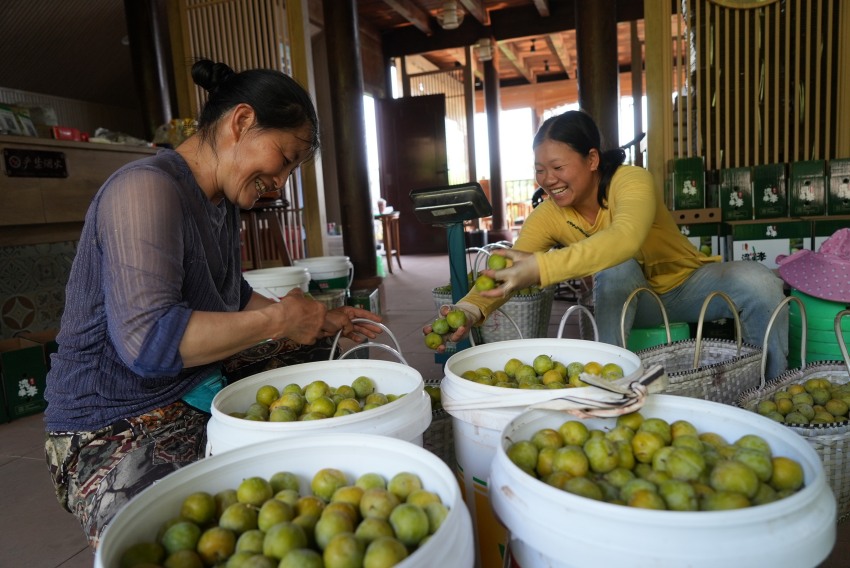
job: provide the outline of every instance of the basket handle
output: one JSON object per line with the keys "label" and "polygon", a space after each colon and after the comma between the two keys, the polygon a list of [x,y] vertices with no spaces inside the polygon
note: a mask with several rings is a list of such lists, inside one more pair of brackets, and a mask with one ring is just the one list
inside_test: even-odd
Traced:
{"label": "basket handle", "polygon": [[[580,304],[576,304],[568,308],[565,312],[560,321],[559,328],[557,334],[558,339],[563,338],[563,332],[567,321],[573,312],[582,311],[586,313],[591,323],[594,334],[594,341],[599,342],[599,334],[597,324],[594,316],[588,308]],[[668,342],[669,340],[669,331],[668,333]]]}
{"label": "basket handle", "polygon": [[834,327],[837,337],[837,341],[843,357],[848,373],[850,373],[850,358],[847,347],[841,328],[841,321],[845,316],[850,315],[850,309],[845,309],[838,313],[835,318]]}
{"label": "basket handle", "polygon": [[[632,292],[626,300],[622,308],[620,325],[622,346],[625,348],[626,343],[625,320],[627,310],[633,298],[641,292],[647,292],[657,301],[663,318],[664,326],[666,331],[667,345],[670,345],[672,342],[670,326],[666,310],[660,297],[652,289],[645,287],[639,287]],[[596,328],[594,323],[594,330]]]}
{"label": "basket handle", "polygon": [[[381,323],[364,318],[355,318],[350,321],[353,323],[366,323],[377,326],[387,333],[395,346],[394,350],[402,361],[407,364],[401,353],[400,343],[390,329]],[[384,344],[371,343],[367,337],[367,342],[353,347],[339,357],[341,360],[349,353],[356,350],[361,347],[368,346],[380,347]],[[329,360],[334,360],[334,355],[342,333],[342,329],[340,329],[335,336],[334,341],[331,347]],[[383,346],[383,348],[392,349],[388,346]]]}
{"label": "basket handle", "polygon": [[763,389],[766,385],[766,376],[765,378],[767,360],[768,344],[769,337],[774,325],[775,321],[779,314],[781,309],[792,301],[794,301],[800,306],[802,327],[801,332],[801,345],[800,349],[801,363],[800,371],[806,368],[807,324],[807,313],[803,302],[795,296],[787,296],[780,302],[774,310],[768,322],[763,343],[763,349],[760,367],[760,376],[761,382],[758,390]]}
{"label": "basket handle", "polygon": [[740,319],[738,314],[737,307],[729,296],[725,293],[721,291],[712,291],[705,299],[702,305],[699,316],[696,334],[696,342],[693,366],[694,369],[698,368],[701,353],[702,343],[702,336],[705,313],[710,302],[716,295],[725,300],[729,306],[733,315],[735,323],[735,331],[737,347],[737,356],[740,356],[742,345],[742,335]]}
{"label": "basket handle", "polygon": [[500,242],[488,244],[483,247],[471,247],[466,251],[476,250],[477,253],[472,266],[473,278],[477,280],[478,274],[478,267],[482,256],[488,257],[492,254],[490,251],[497,248],[506,249],[512,248],[510,244],[506,241],[500,241]]}

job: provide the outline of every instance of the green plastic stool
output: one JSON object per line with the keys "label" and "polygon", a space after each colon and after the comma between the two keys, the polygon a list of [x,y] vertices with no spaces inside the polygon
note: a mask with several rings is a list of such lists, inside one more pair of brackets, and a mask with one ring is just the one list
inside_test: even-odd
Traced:
{"label": "green plastic stool", "polygon": [[[636,352],[667,343],[666,327],[662,324],[657,326],[646,328],[633,328],[629,334],[626,348],[632,352]],[[684,322],[678,322],[674,323],[670,323],[670,336],[672,342],[690,339],[690,327],[688,323]]]}

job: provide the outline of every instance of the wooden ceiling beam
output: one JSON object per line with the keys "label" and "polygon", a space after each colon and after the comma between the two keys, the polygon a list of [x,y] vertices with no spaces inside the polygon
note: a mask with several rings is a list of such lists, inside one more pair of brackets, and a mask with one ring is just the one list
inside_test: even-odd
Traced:
{"label": "wooden ceiling beam", "polygon": [[410,0],[383,0],[383,2],[402,16],[421,32],[429,36],[433,33],[430,22],[431,18],[430,13],[420,7]]}
{"label": "wooden ceiling beam", "polygon": [[483,0],[458,0],[465,10],[483,25],[489,25],[489,20],[488,13],[484,5]]}
{"label": "wooden ceiling beam", "polygon": [[534,83],[534,76],[530,69],[525,64],[522,59],[521,55],[518,54],[513,45],[507,42],[496,42],[500,50],[521,75],[530,83]]}
{"label": "wooden ceiling beam", "polygon": [[534,0],[534,4],[537,9],[539,14],[543,17],[547,17],[550,15],[549,4],[549,0]]}
{"label": "wooden ceiling beam", "polygon": [[556,34],[547,34],[545,37],[545,41],[550,52],[554,54],[556,58],[556,63],[560,66],[563,71],[569,75],[569,68],[571,65],[570,55],[564,47],[562,38]]}

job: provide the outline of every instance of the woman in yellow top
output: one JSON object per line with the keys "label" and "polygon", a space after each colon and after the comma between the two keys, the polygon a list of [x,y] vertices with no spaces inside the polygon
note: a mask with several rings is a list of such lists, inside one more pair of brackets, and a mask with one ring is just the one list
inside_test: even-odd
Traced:
{"label": "woman in yellow top", "polygon": [[[484,272],[497,280],[498,288],[484,292],[471,292],[456,305],[466,313],[468,323],[449,338],[455,342],[463,338],[471,325],[479,324],[518,290],[536,284],[547,286],[566,280],[594,275],[594,307],[601,342],[619,345],[621,310],[629,295],[639,287],[649,287],[660,296],[671,321],[697,322],[703,301],[713,291],[722,291],[731,297],[739,311],[744,342],[761,347],[769,318],[784,296],[783,283],[767,266],[751,261],[720,262],[720,257],[706,257],[682,235],[664,203],[658,197],[651,175],[643,168],[623,164],[625,153],[621,150],[600,151],[600,134],[592,118],[580,111],[570,111],[545,121],[534,138],[536,181],[549,196],[527,219],[512,250],[495,251],[513,260],[511,268]],[[780,374],[787,366],[787,310],[783,310],[770,337],[767,371],[768,379]],[[641,294],[630,305],[625,321],[625,328],[654,326],[664,323],[656,301]],[[706,321],[732,316],[726,303],[715,299],[708,306]]]}

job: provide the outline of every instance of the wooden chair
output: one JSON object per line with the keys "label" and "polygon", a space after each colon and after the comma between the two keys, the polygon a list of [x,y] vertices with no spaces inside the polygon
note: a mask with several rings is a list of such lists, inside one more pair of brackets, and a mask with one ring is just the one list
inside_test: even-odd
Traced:
{"label": "wooden chair", "polygon": [[285,242],[280,220],[273,210],[258,209],[241,212],[242,225],[241,232],[243,270],[251,270],[271,267],[292,266],[291,256]]}
{"label": "wooden chair", "polygon": [[387,267],[390,273],[393,274],[393,265],[392,258],[394,255],[400,269],[402,269],[400,254],[400,241],[399,232],[400,212],[396,211],[391,213],[379,215],[382,225],[382,229],[384,252],[387,259]]}

